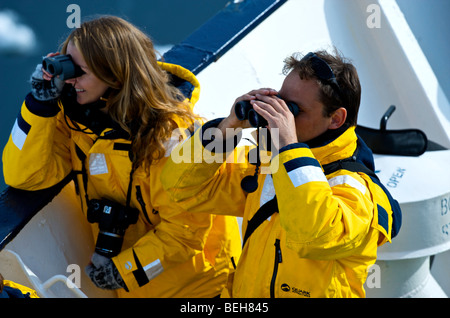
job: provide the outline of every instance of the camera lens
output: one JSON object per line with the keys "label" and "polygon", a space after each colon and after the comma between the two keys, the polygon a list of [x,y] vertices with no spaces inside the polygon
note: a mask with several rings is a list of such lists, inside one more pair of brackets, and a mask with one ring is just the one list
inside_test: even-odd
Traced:
{"label": "camera lens", "polygon": [[123,235],[118,234],[104,231],[100,231],[98,235],[95,250],[98,254],[102,255],[109,258],[113,257],[119,254],[121,250],[123,241]]}

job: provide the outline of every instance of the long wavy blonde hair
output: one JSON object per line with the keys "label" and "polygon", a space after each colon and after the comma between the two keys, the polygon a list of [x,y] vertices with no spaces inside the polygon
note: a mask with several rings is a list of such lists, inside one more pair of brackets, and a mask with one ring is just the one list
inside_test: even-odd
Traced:
{"label": "long wavy blonde hair", "polygon": [[135,168],[142,164],[147,168],[155,161],[162,158],[165,153],[164,143],[170,136],[172,132],[177,126],[173,118],[178,117],[189,126],[197,118],[188,103],[182,102],[184,98],[176,87],[169,84],[169,76],[158,64],[153,44],[150,38],[136,27],[123,19],[112,16],[104,16],[81,24],[80,28],[74,29],[62,45],[61,51],[64,55],[70,40],[80,50],[90,70],[101,80],[113,89],[107,101],[109,115],[126,131],[130,134],[132,141],[133,164]]}

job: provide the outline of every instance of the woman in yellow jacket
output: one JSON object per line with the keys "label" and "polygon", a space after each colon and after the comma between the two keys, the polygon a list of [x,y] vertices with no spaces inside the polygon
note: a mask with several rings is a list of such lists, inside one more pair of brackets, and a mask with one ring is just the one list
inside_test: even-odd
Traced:
{"label": "woman in yellow jacket", "polygon": [[[398,230],[399,207],[370,170],[374,168],[372,153],[354,132],[360,99],[360,85],[355,68],[340,57],[323,52],[316,52],[299,59],[294,56],[286,60],[285,70],[288,74],[279,92],[269,89],[253,90],[235,101],[250,101],[254,110],[266,120],[272,137],[272,159],[265,166],[262,152],[259,160],[249,162],[241,158],[257,158],[239,147],[220,154],[222,147],[235,144],[240,127],[248,127],[247,121],[239,120],[235,114],[236,103],[227,118],[208,122],[185,143],[174,150],[162,173],[162,182],[174,200],[191,212],[205,212],[214,207],[215,213],[243,216],[242,230],[245,235],[243,249],[229,294],[234,297],[365,297],[363,286],[370,266],[376,262],[378,246],[390,240]],[[295,103],[299,111],[292,112],[285,102]]]}
{"label": "woman in yellow jacket", "polygon": [[[196,119],[192,109],[199,96],[199,85],[194,75],[182,67],[157,61],[152,41],[134,26],[120,18],[106,16],[86,22],[72,32],[62,45],[61,54],[49,54],[45,71],[39,64],[31,79],[32,91],[26,98],[3,153],[5,181],[12,187],[29,190],[37,190],[55,185],[71,173],[76,173],[75,181],[82,207],[93,227],[93,233],[97,241],[96,250],[86,271],[89,276],[98,287],[117,290],[120,297],[213,297],[219,295],[227,281],[229,272],[233,267],[232,258],[240,256],[239,229],[235,218],[205,214],[191,214],[171,203],[160,183],[160,173],[173,145],[180,141],[171,139],[173,129],[188,129]],[[58,76],[52,76],[61,56],[66,60],[58,63],[67,69]],[[182,83],[183,93],[172,85],[171,81]],[[67,57],[72,61],[67,64]]]}

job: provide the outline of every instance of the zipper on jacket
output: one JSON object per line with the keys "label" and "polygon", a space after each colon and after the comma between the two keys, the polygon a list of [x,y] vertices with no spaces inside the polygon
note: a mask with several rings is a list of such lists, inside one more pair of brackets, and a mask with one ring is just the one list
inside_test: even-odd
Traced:
{"label": "zipper on jacket", "polygon": [[137,200],[141,206],[142,210],[143,213],[146,219],[149,223],[151,225],[153,225],[152,222],[151,222],[146,209],[146,205],[143,199],[140,186],[138,185],[136,185],[136,194]]}
{"label": "zipper on jacket", "polygon": [[275,297],[275,283],[277,275],[278,269],[279,264],[282,263],[282,255],[280,245],[280,240],[278,239],[277,238],[274,245],[275,247],[275,257],[274,268],[270,286],[270,297],[273,298]]}

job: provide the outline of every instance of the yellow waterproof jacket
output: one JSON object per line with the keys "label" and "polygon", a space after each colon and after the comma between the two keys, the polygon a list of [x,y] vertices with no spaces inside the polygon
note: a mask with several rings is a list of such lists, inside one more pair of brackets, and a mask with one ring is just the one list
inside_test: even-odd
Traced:
{"label": "yellow waterproof jacket", "polygon": [[[60,100],[57,105],[50,106],[36,101],[29,93],[23,105],[3,154],[4,177],[7,184],[20,189],[35,190],[46,188],[58,183],[72,171],[77,173],[76,182],[83,210],[86,213],[86,188],[89,199],[107,199],[125,206],[129,188],[131,192],[130,207],[140,210],[138,221],[127,229],[121,253],[113,259],[129,291],[119,290],[120,297],[213,297],[220,294],[228,279],[229,272],[234,269],[232,258],[237,259],[241,250],[239,228],[235,218],[210,214],[190,214],[172,202],[160,184],[160,174],[174,141],[166,141],[167,156],[151,165],[149,175],[140,166],[132,175],[132,183],[130,184],[131,161],[129,155],[131,143],[127,135],[113,125],[99,132],[94,132],[81,123],[66,116],[67,111]],[[192,105],[197,101],[199,93],[199,83],[192,73],[178,65],[159,63],[162,68],[185,82],[189,92],[188,97]],[[96,222],[93,226],[93,234],[96,239],[98,226]],[[185,124],[178,122],[180,128],[185,128]]]}
{"label": "yellow waterproof jacket", "polygon": [[[353,127],[333,133],[328,140],[318,139],[314,147],[299,143],[284,147],[271,161],[264,174],[259,174],[257,191],[247,195],[241,188],[241,181],[244,177],[255,173],[255,166],[241,159],[246,158],[245,151],[239,147],[227,157],[227,163],[222,164],[219,159],[225,159],[226,155],[218,154],[215,148],[221,148],[220,144],[208,147],[202,134],[209,122],[191,138],[191,145],[181,145],[172,152],[173,156],[167,163],[162,175],[163,184],[174,200],[191,212],[202,212],[213,209],[217,214],[228,214],[243,217],[242,232],[246,233],[249,221],[261,207],[276,195],[279,213],[273,213],[257,227],[245,243],[237,268],[230,293],[234,297],[365,297],[363,285],[367,276],[367,269],[376,262],[378,246],[392,239],[393,209],[400,213],[398,205],[375,179],[364,173],[340,169],[326,176],[321,167],[356,155],[358,140]],[[362,140],[357,160],[373,167],[373,156]],[[194,148],[202,150],[194,152]]]}

